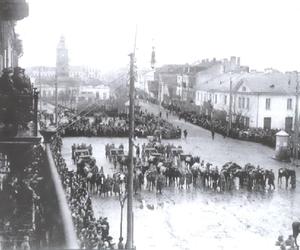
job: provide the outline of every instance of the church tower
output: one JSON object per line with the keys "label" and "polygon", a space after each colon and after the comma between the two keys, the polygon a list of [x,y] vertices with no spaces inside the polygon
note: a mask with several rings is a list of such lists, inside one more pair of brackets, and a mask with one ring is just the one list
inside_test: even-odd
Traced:
{"label": "church tower", "polygon": [[69,77],[69,64],[68,51],[65,45],[65,38],[62,36],[60,39],[60,40],[57,47],[56,60],[56,68],[57,76],[60,77]]}

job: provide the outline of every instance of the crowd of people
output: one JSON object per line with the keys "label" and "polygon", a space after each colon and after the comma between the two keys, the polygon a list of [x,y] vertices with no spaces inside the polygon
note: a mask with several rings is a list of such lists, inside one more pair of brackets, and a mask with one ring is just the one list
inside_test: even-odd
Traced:
{"label": "crowd of people", "polygon": [[222,135],[225,137],[227,136],[233,138],[243,140],[251,141],[264,144],[271,147],[275,147],[276,139],[276,133],[280,131],[277,129],[250,128],[246,128],[235,125],[228,132],[228,122],[223,120],[213,119],[213,122],[208,115],[197,113],[193,111],[182,111],[178,106],[164,104],[163,106],[170,111],[179,116],[179,118],[206,129],[213,131]]}
{"label": "crowd of people", "polygon": [[[127,137],[129,134],[129,117],[125,114],[119,114],[109,118],[106,114],[102,114],[99,116],[95,115],[91,117],[85,117],[69,116],[68,121],[63,127],[61,132],[63,136],[88,136],[111,137]],[[135,115],[135,136],[139,137],[144,138],[148,136],[152,136],[159,133],[163,139],[174,139],[181,138],[181,129],[175,126],[169,122],[154,115],[146,112],[141,111]]]}
{"label": "crowd of people", "polygon": [[[155,190],[160,194],[165,186],[181,189],[193,189],[211,190],[217,192],[224,192],[239,189],[244,189],[250,191],[256,191],[263,192],[275,190],[275,174],[272,169],[266,169],[252,164],[248,164],[241,166],[233,162],[228,162],[220,166],[214,166],[210,162],[206,162],[198,156],[194,156],[190,154],[185,154],[181,146],[175,146],[171,144],[163,144],[156,141],[141,145],[138,144],[134,146],[134,175],[133,180],[135,193],[142,189]],[[104,174],[102,166],[100,170],[95,163],[86,161],[84,163],[80,162],[76,165],[80,169],[87,168],[86,172],[81,171],[83,176],[89,176],[86,180],[89,191],[106,196],[113,195],[119,195],[122,186],[127,180],[127,174],[128,156],[124,154],[124,145],[106,144],[105,149],[106,158],[114,165],[114,174],[111,176]],[[296,175],[295,170],[287,168],[281,168],[278,172],[278,188],[282,187],[295,189],[296,185]]]}
{"label": "crowd of people", "polygon": [[25,75],[25,70],[19,67],[13,68],[7,68],[3,69],[3,73],[0,78],[0,136],[2,137],[15,136],[20,128],[24,130],[28,130],[30,128],[28,126],[29,122],[33,122],[34,117],[33,106],[33,100],[34,92],[29,77]]}
{"label": "crowd of people", "polygon": [[56,136],[52,143],[52,151],[57,168],[67,196],[77,234],[80,244],[81,249],[114,249],[114,245],[111,236],[109,236],[109,224],[106,218],[100,217],[97,219],[94,214],[92,207],[92,203],[91,198],[87,190],[87,183],[86,178],[74,171],[69,170],[64,159],[61,154],[62,141],[60,136]]}
{"label": "crowd of people", "polygon": [[21,172],[17,172],[13,169],[17,167],[12,164],[8,164],[7,160],[3,160],[4,155],[1,155],[3,165],[0,166],[1,183],[0,196],[1,203],[0,210],[0,230],[5,243],[0,242],[2,249],[8,249],[21,248],[25,246],[29,246],[25,249],[30,249],[30,245],[40,247],[45,243],[41,242],[44,240],[42,233],[46,227],[45,222],[44,205],[41,201],[43,175],[41,172],[45,162],[45,152],[41,145],[36,145],[31,148],[30,152],[24,156],[22,156],[24,167]]}

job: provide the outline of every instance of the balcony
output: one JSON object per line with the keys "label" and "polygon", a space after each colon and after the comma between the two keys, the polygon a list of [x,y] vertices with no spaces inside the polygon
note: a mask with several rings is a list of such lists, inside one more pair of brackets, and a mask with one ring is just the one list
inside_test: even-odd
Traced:
{"label": "balcony", "polygon": [[28,4],[24,1],[26,0],[0,0],[0,19],[6,21],[17,21],[22,19],[28,16],[29,14],[29,9]]}
{"label": "balcony", "polygon": [[37,136],[37,111],[38,93],[35,88],[33,90],[29,78],[24,74],[24,70],[18,67],[13,70],[9,69],[5,69],[3,74],[0,78],[0,141],[10,139],[17,138],[32,137]]}

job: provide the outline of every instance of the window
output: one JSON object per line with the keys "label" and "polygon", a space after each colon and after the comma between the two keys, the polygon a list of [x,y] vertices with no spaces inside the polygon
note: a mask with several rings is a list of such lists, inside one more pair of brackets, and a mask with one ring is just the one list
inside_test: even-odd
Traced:
{"label": "window", "polygon": [[217,94],[215,94],[215,104],[217,104]]}
{"label": "window", "polygon": [[242,107],[244,110],[245,106],[245,98],[243,96],[242,101]]}
{"label": "window", "polygon": [[249,117],[246,117],[245,120],[245,125],[248,129],[249,127],[250,120]]}
{"label": "window", "polygon": [[227,102],[227,95],[224,95],[224,103],[226,106]]}
{"label": "window", "polygon": [[242,91],[246,91],[246,87],[244,85],[242,88]]}
{"label": "window", "polygon": [[266,105],[265,106],[266,110],[270,110],[270,105],[271,99],[270,98],[266,98]]}
{"label": "window", "polygon": [[242,100],[241,102],[241,97],[239,97],[238,102],[238,107],[241,108],[241,104]]}
{"label": "window", "polygon": [[246,107],[249,111],[250,102],[250,98],[247,98]]}
{"label": "window", "polygon": [[103,93],[103,100],[107,100],[106,99],[107,94],[105,93]]}
{"label": "window", "polygon": [[287,100],[287,109],[290,110],[292,109],[292,100],[293,99],[289,98]]}

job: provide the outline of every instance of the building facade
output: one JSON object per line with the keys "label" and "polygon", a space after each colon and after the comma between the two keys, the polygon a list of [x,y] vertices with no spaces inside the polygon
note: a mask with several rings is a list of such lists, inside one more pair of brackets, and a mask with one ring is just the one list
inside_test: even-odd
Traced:
{"label": "building facade", "polygon": [[110,89],[108,86],[102,85],[98,85],[94,86],[80,86],[79,95],[78,94],[78,99],[84,101],[89,101],[108,100],[110,97]]}
{"label": "building facade", "polygon": [[[228,117],[230,105],[230,95],[232,99],[231,109],[233,122],[246,127],[272,129],[282,129],[289,131],[294,129],[296,95],[296,85],[295,74],[275,72],[252,72],[250,73],[244,72],[238,73],[225,73],[218,76],[212,77],[202,82],[198,80],[195,101],[201,111],[207,114],[207,110],[202,107],[206,107],[207,102],[211,103],[213,110],[217,113],[222,111],[225,115],[227,122],[230,117]],[[231,92],[230,89],[230,80],[231,82]]]}
{"label": "building facade", "polygon": [[15,33],[15,28],[16,22],[28,16],[28,4],[23,0],[16,0],[14,1],[0,1],[0,62],[0,73],[5,68],[14,67],[18,66],[18,58],[22,56],[23,53],[22,42],[19,38],[18,34]]}

